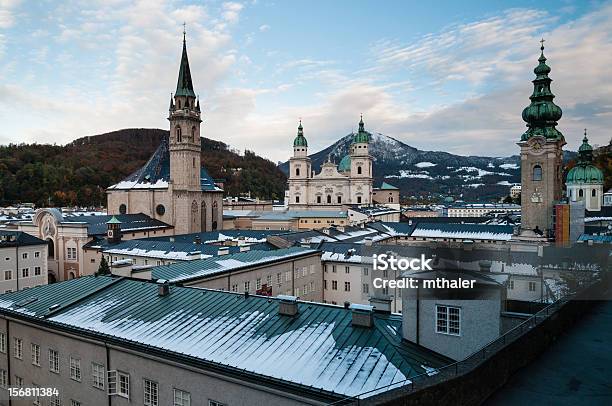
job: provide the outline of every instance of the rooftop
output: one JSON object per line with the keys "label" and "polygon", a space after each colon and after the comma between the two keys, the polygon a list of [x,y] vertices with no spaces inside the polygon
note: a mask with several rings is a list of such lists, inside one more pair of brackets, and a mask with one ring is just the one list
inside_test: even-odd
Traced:
{"label": "rooftop", "polygon": [[113,218],[120,222],[122,232],[133,232],[146,230],[163,229],[172,228],[172,226],[159,220],[150,217],[141,213],[136,214],[105,215],[75,216],[64,216],[61,223],[74,223],[87,224],[88,231],[88,235],[106,235],[107,229],[107,223]]}
{"label": "rooftop", "polygon": [[24,232],[0,229],[0,248],[35,245],[46,245],[47,242]]}
{"label": "rooftop", "polygon": [[298,301],[299,313],[294,317],[278,314],[278,298],[248,296],[220,291],[172,286],[168,296],[158,296],[156,283],[100,276],[86,277],[11,293],[0,296],[0,312],[81,335],[91,336],[167,359],[191,364],[264,385],[282,385],[283,390],[310,393],[314,396],[351,396],[405,380],[452,362],[447,358],[401,338],[401,315],[375,314],[372,328],[352,326],[352,310],[337,306]]}

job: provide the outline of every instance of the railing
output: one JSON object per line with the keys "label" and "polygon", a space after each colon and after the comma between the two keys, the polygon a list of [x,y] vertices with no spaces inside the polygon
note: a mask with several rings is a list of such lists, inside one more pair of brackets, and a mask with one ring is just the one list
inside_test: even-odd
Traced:
{"label": "railing", "polygon": [[[399,382],[388,385],[354,396],[344,398],[329,404],[334,406],[349,405],[360,405],[360,400],[395,389],[400,389],[403,394],[409,394],[421,389],[440,383],[465,374],[473,370],[502,349],[541,323],[555,313],[568,302],[576,297],[577,292],[563,297],[542,309],[479,350],[462,360],[427,373],[421,374]],[[598,282],[595,281],[580,291],[582,292]]]}

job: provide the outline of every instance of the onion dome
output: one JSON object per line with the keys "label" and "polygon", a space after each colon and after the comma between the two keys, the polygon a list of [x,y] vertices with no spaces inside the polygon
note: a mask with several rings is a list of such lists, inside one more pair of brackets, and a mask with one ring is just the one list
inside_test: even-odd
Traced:
{"label": "onion dome", "polygon": [[531,104],[523,110],[522,115],[523,120],[527,123],[528,130],[522,135],[521,140],[525,141],[533,136],[542,136],[549,139],[560,140],[564,140],[562,133],[556,129],[557,122],[562,116],[562,109],[553,102],[555,95],[551,92],[550,85],[552,81],[548,76],[551,70],[546,63],[546,58],[543,53],[544,48],[542,39],[541,53],[538,66],[533,70],[536,75],[536,79],[531,82],[534,84],[534,90],[530,98]]}
{"label": "onion dome", "polygon": [[588,142],[585,128],[585,133],[582,144],[579,149],[579,154],[578,163],[567,173],[566,184],[570,185],[575,184],[603,184],[604,180],[603,172],[592,163],[593,155],[593,148]]}
{"label": "onion dome", "polygon": [[293,146],[296,147],[306,147],[308,146],[306,138],[304,137],[302,124],[300,119],[297,135],[294,141]]}
{"label": "onion dome", "polygon": [[338,171],[341,172],[346,172],[350,171],[351,167],[351,159],[350,155],[345,155],[340,162],[338,166]]}
{"label": "onion dome", "polygon": [[369,143],[370,139],[370,133],[365,130],[362,116],[361,116],[359,124],[359,128],[358,132],[354,135],[353,143]]}

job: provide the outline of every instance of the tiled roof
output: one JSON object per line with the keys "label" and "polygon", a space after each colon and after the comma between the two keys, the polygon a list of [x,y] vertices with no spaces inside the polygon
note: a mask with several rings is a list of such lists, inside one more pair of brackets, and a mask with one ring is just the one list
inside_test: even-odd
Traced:
{"label": "tiled roof", "polygon": [[[161,221],[150,217],[144,214],[140,213],[138,214],[123,214],[115,216],[121,223],[121,228],[122,232],[132,232],[148,230],[172,228],[172,226]],[[88,235],[92,236],[99,235],[105,235],[107,231],[107,223],[113,216],[111,215],[95,215],[91,216],[64,216],[62,223],[83,223],[87,224],[88,231]]]}
{"label": "tiled roof", "polygon": [[[397,383],[451,363],[450,359],[401,338],[401,315],[375,314],[373,328],[352,326],[352,311],[343,307],[298,301],[299,313],[292,317],[278,314],[278,300],[274,298],[243,295],[197,288],[171,287],[169,295],[159,297],[157,285],[149,282],[105,277],[86,277],[0,296],[0,312],[19,315],[35,323],[44,323],[51,328],[66,329],[74,334],[104,338],[116,345],[124,344],[143,352],[174,361],[183,362],[263,385],[276,385],[289,392],[339,398],[382,388],[393,383]],[[15,304],[29,298],[36,300],[16,309]],[[49,314],[48,307],[57,303],[64,306]]]}
{"label": "tiled roof", "polygon": [[[170,157],[168,141],[168,136],[164,136],[161,141],[160,145],[145,165],[118,183],[109,187],[108,190],[152,189],[163,189],[167,188],[170,177]],[[216,186],[213,179],[204,167],[201,167],[201,189],[204,191],[221,191],[223,190]]]}
{"label": "tiled roof", "polygon": [[312,254],[319,251],[300,247],[291,247],[269,251],[263,251],[255,250],[199,260],[195,260],[183,262],[152,268],[152,274],[154,279],[163,279],[173,282],[185,282],[248,267],[272,263],[298,257]]}
{"label": "tiled roof", "polygon": [[19,231],[5,230],[0,230],[0,248],[20,246],[37,245],[47,245],[46,241],[40,239],[24,232]]}

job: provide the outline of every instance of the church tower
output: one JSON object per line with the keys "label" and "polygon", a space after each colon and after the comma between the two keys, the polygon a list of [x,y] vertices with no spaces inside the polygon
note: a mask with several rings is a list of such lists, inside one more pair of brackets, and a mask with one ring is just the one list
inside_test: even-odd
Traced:
{"label": "church tower", "polygon": [[534,86],[530,105],[523,110],[522,117],[527,124],[527,131],[523,134],[519,143],[521,151],[521,237],[546,238],[553,230],[553,207],[555,202],[562,198],[562,162],[563,154],[562,147],[566,144],[563,134],[555,128],[562,115],[562,109],[553,103],[554,96],[550,86],[552,80],[548,76],[551,69],[546,63],[546,59],[543,53],[544,48],[542,39],[541,53],[538,64],[534,71],[536,78],[532,82]]}
{"label": "church tower", "polygon": [[311,176],[311,161],[308,155],[308,144],[304,135],[302,123],[300,119],[297,134],[294,140],[293,145],[294,154],[289,163],[289,197],[290,201],[288,203],[294,207],[308,204],[308,180]]}
{"label": "church tower", "polygon": [[571,202],[584,202],[586,211],[600,211],[602,206],[604,178],[602,171],[593,164],[593,148],[588,142],[587,134],[585,129],[582,144],[579,148],[579,155],[577,163],[567,174],[566,182],[567,196]]}
{"label": "church tower", "polygon": [[351,186],[351,204],[371,204],[372,200],[372,185],[373,181],[372,166],[372,157],[369,153],[370,132],[366,132],[362,116],[360,119],[358,132],[354,136],[350,152],[350,158],[351,166],[350,170]]}
{"label": "church tower", "polygon": [[201,114],[199,102],[194,92],[186,48],[185,31],[184,33],[182,54],[176,91],[170,102],[169,112],[170,132],[169,144],[170,158],[170,177],[174,190],[201,191],[200,183],[201,151],[200,132]]}

